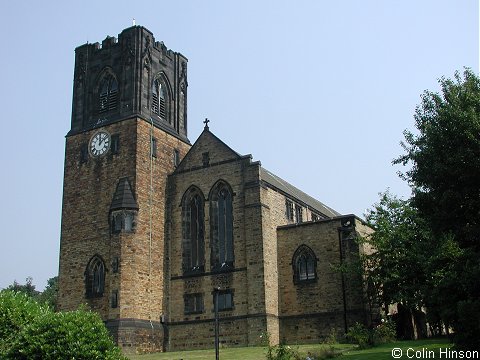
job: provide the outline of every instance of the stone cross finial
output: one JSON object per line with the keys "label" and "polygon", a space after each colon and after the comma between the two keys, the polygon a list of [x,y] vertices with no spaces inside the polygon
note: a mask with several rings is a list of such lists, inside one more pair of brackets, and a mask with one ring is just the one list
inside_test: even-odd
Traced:
{"label": "stone cross finial", "polygon": [[208,123],[211,121],[207,118],[204,118],[206,119],[202,122],[205,124],[205,129],[208,129],[209,128]]}

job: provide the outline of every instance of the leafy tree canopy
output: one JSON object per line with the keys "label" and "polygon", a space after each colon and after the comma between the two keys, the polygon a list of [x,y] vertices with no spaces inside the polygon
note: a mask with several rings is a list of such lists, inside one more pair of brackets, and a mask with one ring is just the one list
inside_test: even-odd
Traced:
{"label": "leafy tree canopy", "polygon": [[33,277],[26,277],[26,284],[20,284],[15,280],[13,284],[9,285],[6,289],[15,292],[24,294],[31,298],[36,300],[42,304],[46,305],[53,309],[55,309],[57,301],[58,283],[58,277],[56,276],[48,279],[47,284],[43,292],[37,291],[35,286],[33,283]]}
{"label": "leafy tree canopy", "polygon": [[35,285],[33,283],[33,278],[31,277],[27,277],[26,279],[26,283],[23,285],[19,283],[15,280],[14,283],[8,286],[7,289],[16,292],[20,292],[25,294],[30,297],[35,298],[36,298],[40,292],[35,289]]}
{"label": "leafy tree canopy", "polygon": [[430,250],[428,242],[429,234],[418,217],[416,210],[411,206],[409,201],[400,199],[388,192],[380,194],[380,200],[366,215],[367,222],[376,231],[363,240],[375,249],[374,252],[365,256],[363,265],[367,272],[366,277],[369,283],[370,294],[379,299],[378,303],[386,305],[396,303],[400,303],[412,310],[421,308],[424,304],[423,290],[426,283],[426,270],[427,258]]}
{"label": "leafy tree canopy", "polygon": [[454,326],[456,344],[462,347],[474,349],[480,346],[479,334],[480,330],[480,249],[480,78],[467,68],[462,74],[456,73],[453,79],[440,78],[441,93],[426,91],[415,113],[415,122],[416,132],[405,131],[404,154],[394,161],[394,163],[412,166],[403,175],[413,189],[412,203],[434,236],[431,240],[432,254],[428,259],[430,286],[425,293],[428,300],[428,307],[438,314],[448,324]]}
{"label": "leafy tree canopy", "polygon": [[416,133],[406,130],[404,144],[405,154],[396,159],[394,163],[413,166],[402,175],[411,185],[413,192],[413,201],[423,217],[430,222],[432,230],[437,234],[453,233],[457,242],[463,247],[472,247],[479,251],[480,216],[480,79],[468,68],[462,75],[457,72],[453,80],[444,78],[440,79],[441,93],[426,91],[422,96],[421,104],[416,108],[415,119]]}

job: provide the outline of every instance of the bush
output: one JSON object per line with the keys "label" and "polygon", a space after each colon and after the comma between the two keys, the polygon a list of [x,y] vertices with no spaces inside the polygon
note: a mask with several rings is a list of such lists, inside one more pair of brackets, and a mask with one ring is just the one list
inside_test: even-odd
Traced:
{"label": "bush", "polygon": [[90,311],[79,310],[71,312],[63,312],[55,313],[50,311],[40,316],[24,328],[7,353],[7,359],[85,359],[102,359],[109,360],[124,359],[118,347],[116,347],[99,315]]}
{"label": "bush", "polygon": [[107,329],[98,314],[84,310],[54,313],[48,306],[39,304],[25,293],[4,290],[0,292],[0,358],[17,360],[36,359],[55,360],[59,359],[94,360],[110,360],[125,359],[110,337]]}
{"label": "bush", "polygon": [[394,341],[396,338],[396,324],[392,321],[385,321],[380,324],[373,329],[372,334],[372,341],[373,345],[377,345]]}
{"label": "bush", "polygon": [[376,345],[393,341],[396,339],[396,324],[392,321],[385,321],[380,324],[374,328],[370,330],[365,328],[364,324],[356,323],[350,327],[346,335],[348,340],[355,344],[359,344],[359,348],[364,349],[370,346],[374,346]]}
{"label": "bush", "polygon": [[364,325],[357,322],[352,326],[348,329],[348,331],[346,335],[347,336],[347,340],[355,344],[359,344],[359,348],[364,349],[368,347],[370,343],[370,332],[366,329]]}
{"label": "bush", "polygon": [[329,359],[334,358],[342,354],[335,349],[334,345],[338,343],[337,337],[338,337],[337,329],[332,327],[329,334],[322,343],[326,346],[320,350],[320,351],[308,354],[308,357],[315,360],[320,359]]}
{"label": "bush", "polygon": [[23,328],[33,321],[42,314],[48,312],[47,308],[40,305],[30,296],[26,293],[9,290],[2,290],[0,293],[0,358],[4,358],[7,350],[11,347],[12,343],[19,335]]}
{"label": "bush", "polygon": [[308,352],[307,357],[307,359],[313,360],[317,360],[332,359],[341,355],[341,352],[337,351],[336,352],[334,347],[327,347],[319,350]]}
{"label": "bush", "polygon": [[260,336],[259,337],[259,346],[264,346],[266,347],[270,345],[270,337],[271,337],[269,332],[262,332]]}
{"label": "bush", "polygon": [[281,345],[269,346],[268,349],[266,357],[267,360],[301,360],[300,354],[295,350],[289,346],[287,345],[279,344]]}

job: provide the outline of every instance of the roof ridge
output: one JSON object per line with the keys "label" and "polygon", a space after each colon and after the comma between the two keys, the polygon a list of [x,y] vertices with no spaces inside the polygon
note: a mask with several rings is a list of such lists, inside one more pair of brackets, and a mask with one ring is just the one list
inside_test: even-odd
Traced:
{"label": "roof ridge", "polygon": [[306,193],[288,182],[282,178],[261,166],[261,175],[262,180],[266,182],[272,186],[284,192],[294,198],[304,203],[308,206],[320,212],[326,216],[331,217],[342,215],[340,213],[316,199]]}

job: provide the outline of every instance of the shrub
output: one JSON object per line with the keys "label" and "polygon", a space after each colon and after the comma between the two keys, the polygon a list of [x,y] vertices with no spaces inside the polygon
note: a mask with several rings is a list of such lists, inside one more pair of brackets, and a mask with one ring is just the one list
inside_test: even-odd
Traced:
{"label": "shrub", "polygon": [[98,314],[89,311],[81,310],[55,313],[46,305],[41,305],[26,293],[3,289],[0,293],[0,358],[20,360],[27,359],[43,359],[48,360],[52,359],[101,360],[109,360],[126,359],[112,341],[104,324]]}
{"label": "shrub", "polygon": [[270,345],[270,333],[268,332],[262,332],[260,336],[259,337],[259,345],[261,346],[265,346],[265,347]]}
{"label": "shrub", "polygon": [[323,342],[324,346],[320,351],[308,354],[308,357],[315,360],[320,359],[329,359],[334,358],[340,355],[341,353],[335,349],[335,344],[338,344],[338,333],[336,328],[331,328],[330,332]]}
{"label": "shrub", "polygon": [[40,305],[30,296],[23,292],[18,292],[11,290],[2,290],[0,293],[0,358],[4,358],[7,349],[11,347],[12,343],[19,335],[23,328],[33,321],[42,314],[48,312],[47,308]]}
{"label": "shrub", "polygon": [[352,326],[348,329],[348,331],[346,335],[348,340],[354,344],[358,344],[361,349],[367,348],[370,342],[370,332],[366,329],[364,325],[357,322]]}
{"label": "shrub", "polygon": [[332,359],[341,355],[341,352],[337,351],[335,351],[335,348],[331,346],[331,347],[322,348],[322,349],[310,352],[308,352],[307,357],[307,359],[313,360],[317,360]]}
{"label": "shrub", "polygon": [[98,314],[83,310],[56,313],[49,311],[39,316],[22,330],[7,353],[7,359],[46,359],[73,359],[80,360],[101,359],[110,360],[125,359],[121,354],[120,350],[112,341],[104,324]]}
{"label": "shrub", "polygon": [[394,341],[396,338],[396,324],[392,321],[385,321],[375,327],[372,331],[372,341],[373,345],[377,345]]}
{"label": "shrub", "polygon": [[359,344],[359,348],[364,349],[370,346],[374,346],[376,345],[393,341],[396,339],[396,324],[392,321],[386,321],[381,323],[377,326],[370,330],[365,328],[364,324],[356,323],[348,329],[346,336],[348,340],[355,344]]}
{"label": "shrub", "polygon": [[279,344],[281,345],[269,346],[268,348],[266,358],[268,360],[301,360],[300,354],[295,350],[289,346],[287,345]]}

